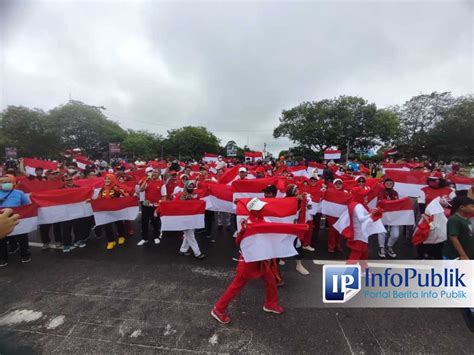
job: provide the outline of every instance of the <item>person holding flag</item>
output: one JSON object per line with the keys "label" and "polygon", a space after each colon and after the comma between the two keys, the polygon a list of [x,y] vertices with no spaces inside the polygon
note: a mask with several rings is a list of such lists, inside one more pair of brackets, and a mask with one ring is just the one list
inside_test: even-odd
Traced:
{"label": "person holding flag", "polygon": [[[326,222],[328,226],[327,233],[328,240],[327,243],[328,252],[331,253],[338,252],[342,252],[341,242],[342,238],[341,234],[334,228],[334,224],[337,222],[338,218],[333,216],[326,215]],[[336,191],[344,195],[350,196],[350,192],[344,189],[343,180],[339,178],[333,179],[333,187],[328,187],[324,186],[322,189],[324,195],[328,191]]]}
{"label": "person holding flag", "polygon": [[[275,277],[270,266],[272,260],[267,260],[251,262],[246,262],[241,254],[236,270],[236,275],[233,280],[224,293],[215,304],[211,312],[211,316],[221,323],[226,324],[230,322],[230,317],[225,313],[232,300],[236,298],[249,280],[261,278],[265,281],[265,302],[263,308],[265,312],[280,314],[284,312],[284,309],[278,305],[277,287]],[[240,230],[237,235],[236,242],[237,246],[239,247],[246,230],[249,223],[258,223],[264,221],[262,211],[266,203],[256,198],[254,198],[248,202],[247,207],[250,214],[248,219],[242,221]]]}
{"label": "person holding flag", "polygon": [[[117,244],[116,240],[117,240],[115,233],[114,235],[113,225],[115,224],[118,236],[118,244],[122,246],[125,242],[125,227],[123,221],[118,221],[106,224],[103,226],[108,241],[106,249],[110,250],[114,249]],[[128,194],[120,189],[116,184],[115,174],[110,173],[105,176],[104,180],[104,184],[102,188],[99,193],[98,198],[110,199],[111,198],[119,198]]]}
{"label": "person holding flag", "polygon": [[[399,237],[400,233],[400,226],[394,225],[390,226],[385,226],[385,228],[389,230],[389,236],[387,239],[387,233],[378,233],[378,243],[379,245],[378,254],[380,258],[386,258],[388,254],[389,258],[396,258],[397,255],[393,249],[393,247],[397,241]],[[379,191],[378,196],[378,203],[385,200],[398,200],[399,198],[398,192],[394,188],[394,180],[390,178],[385,178],[383,182],[383,186],[384,188]]]}
{"label": "person holding flag", "polygon": [[136,245],[141,246],[147,243],[149,238],[148,233],[150,222],[152,225],[154,240],[153,238],[155,244],[159,244],[161,240],[161,221],[159,216],[155,216],[155,210],[161,198],[161,191],[163,184],[163,182],[160,177],[160,169],[152,169],[151,175],[142,180],[140,184],[140,192],[144,192],[144,200],[142,204],[141,224],[142,238]]}

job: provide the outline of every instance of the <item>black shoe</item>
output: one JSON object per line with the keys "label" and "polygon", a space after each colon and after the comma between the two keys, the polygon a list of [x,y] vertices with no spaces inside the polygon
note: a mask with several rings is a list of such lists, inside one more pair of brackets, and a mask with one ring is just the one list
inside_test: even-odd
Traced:
{"label": "black shoe", "polygon": [[8,262],[6,261],[0,261],[0,268],[8,266]]}
{"label": "black shoe", "polygon": [[27,263],[31,262],[31,257],[29,256],[27,257],[22,257],[21,260],[22,263]]}
{"label": "black shoe", "polygon": [[206,257],[205,256],[202,252],[200,255],[194,257],[197,259],[202,260]]}
{"label": "black shoe", "polygon": [[179,250],[178,255],[183,256],[189,256],[192,254],[189,252],[182,252],[180,251]]}
{"label": "black shoe", "polygon": [[17,246],[13,248],[11,248],[9,249],[8,254],[14,254],[19,251],[19,247]]}

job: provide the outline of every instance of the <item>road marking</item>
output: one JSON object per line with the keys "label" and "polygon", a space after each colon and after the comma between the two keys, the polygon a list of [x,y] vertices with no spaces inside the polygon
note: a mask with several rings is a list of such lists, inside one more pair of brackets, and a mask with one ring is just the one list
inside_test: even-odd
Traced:
{"label": "road marking", "polygon": [[[424,270],[429,270],[435,266],[423,264],[404,264],[376,262],[369,262],[368,265],[369,267],[378,268],[393,268],[397,269],[414,268]],[[347,264],[347,261],[335,260],[313,260],[314,265],[325,265],[329,264],[334,265],[343,265]]]}
{"label": "road marking", "polygon": [[213,334],[209,339],[209,343],[213,346],[217,345],[218,341],[218,336],[217,334]]}
{"label": "road marking", "polygon": [[64,315],[60,315],[50,320],[50,321],[46,327],[46,329],[54,329],[60,326],[64,323],[65,319],[65,317]]}
{"label": "road marking", "polygon": [[38,320],[43,316],[42,312],[36,312],[32,310],[22,309],[24,310],[16,310],[7,314],[0,319],[0,325],[13,325],[25,322],[26,323],[32,322]]}

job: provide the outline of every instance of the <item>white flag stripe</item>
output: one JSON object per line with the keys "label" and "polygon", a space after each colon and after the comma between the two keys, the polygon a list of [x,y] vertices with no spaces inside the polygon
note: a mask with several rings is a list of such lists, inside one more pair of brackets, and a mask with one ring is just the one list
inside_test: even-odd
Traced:
{"label": "white flag stripe", "polygon": [[139,206],[130,207],[115,211],[98,211],[94,212],[95,223],[97,226],[106,224],[111,223],[116,221],[129,220],[134,220],[138,217],[139,211]]}
{"label": "white flag stripe", "polygon": [[243,239],[240,245],[243,257],[246,262],[251,262],[271,259],[276,258],[285,258],[297,255],[297,252],[293,245],[296,236],[291,234],[267,233],[262,233],[250,236]]}
{"label": "white flag stripe", "polygon": [[388,226],[411,225],[415,225],[414,212],[413,210],[401,210],[399,211],[389,211],[383,212],[382,220],[383,224]]}
{"label": "white flag stripe", "polygon": [[38,224],[48,224],[60,222],[91,216],[93,215],[92,207],[91,207],[90,203],[82,202],[78,202],[80,203],[66,204],[46,207],[42,207],[38,208]]}
{"label": "white flag stripe", "polygon": [[198,214],[196,215],[169,216],[161,216],[161,221],[162,225],[161,230],[164,231],[180,231],[192,229],[201,229],[205,227],[204,220],[204,214]]}
{"label": "white flag stripe", "polygon": [[[265,216],[264,219],[266,222],[277,223],[287,223],[292,224],[297,218],[297,214],[289,216],[281,217],[269,216]],[[237,215],[237,230],[240,231],[241,227],[241,221],[244,219],[248,218],[248,216]]]}
{"label": "white flag stripe", "polygon": [[336,202],[331,202],[326,200],[322,200],[321,205],[321,213],[328,216],[336,217],[340,217],[343,213],[347,211],[348,208],[347,205],[335,203]]}
{"label": "white flag stripe", "polygon": [[[234,213],[235,211],[233,203],[230,201],[223,200],[211,195],[203,199],[206,201],[206,209],[211,211],[222,212]],[[209,208],[208,205],[208,200],[209,202]]]}
{"label": "white flag stripe", "polygon": [[427,185],[418,184],[414,184],[398,182],[395,182],[395,189],[398,193],[400,198],[407,197],[414,197],[418,198],[421,194],[421,189]]}
{"label": "white flag stripe", "polygon": [[467,184],[456,184],[455,186],[457,191],[468,190],[471,188],[471,185]]}
{"label": "white flag stripe", "polygon": [[341,158],[341,153],[324,153],[324,159],[326,160],[330,160],[334,159],[337,160]]}
{"label": "white flag stripe", "polygon": [[19,224],[15,226],[14,230],[7,236],[9,236],[22,234],[29,233],[35,231],[38,227],[38,217],[36,216],[34,217],[24,218],[20,219]]}

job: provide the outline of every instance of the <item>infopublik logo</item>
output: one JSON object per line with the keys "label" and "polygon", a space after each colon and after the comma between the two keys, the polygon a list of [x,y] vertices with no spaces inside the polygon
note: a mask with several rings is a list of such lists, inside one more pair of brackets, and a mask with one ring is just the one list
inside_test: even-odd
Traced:
{"label": "infopublik logo", "polygon": [[360,265],[323,265],[323,303],[345,303],[356,295],[361,290],[361,282],[360,278],[361,274],[361,270]]}

